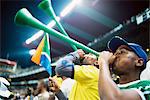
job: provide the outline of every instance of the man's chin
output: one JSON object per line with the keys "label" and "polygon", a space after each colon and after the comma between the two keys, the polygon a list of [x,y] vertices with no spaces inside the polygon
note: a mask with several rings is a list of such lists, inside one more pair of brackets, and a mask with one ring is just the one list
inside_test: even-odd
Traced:
{"label": "man's chin", "polygon": [[113,69],[114,67],[115,69],[116,65],[114,61],[113,63],[109,63],[109,67]]}
{"label": "man's chin", "polygon": [[119,75],[117,76],[123,75],[123,72],[118,69],[117,67],[113,67],[112,70],[114,74]]}
{"label": "man's chin", "polygon": [[111,67],[114,74],[119,75],[120,74],[115,63],[111,64],[110,67]]}
{"label": "man's chin", "polygon": [[113,73],[117,75],[119,75],[118,71],[116,69],[112,68]]}

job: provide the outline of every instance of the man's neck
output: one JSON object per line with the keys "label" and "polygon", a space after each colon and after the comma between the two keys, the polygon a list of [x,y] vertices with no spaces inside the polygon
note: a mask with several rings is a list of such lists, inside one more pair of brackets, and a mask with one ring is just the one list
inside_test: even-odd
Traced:
{"label": "man's neck", "polygon": [[134,73],[135,72],[128,74],[120,75],[119,84],[124,84],[134,81],[139,80],[139,73],[138,72]]}
{"label": "man's neck", "polygon": [[42,93],[46,92],[46,90],[44,89],[42,89],[41,92]]}

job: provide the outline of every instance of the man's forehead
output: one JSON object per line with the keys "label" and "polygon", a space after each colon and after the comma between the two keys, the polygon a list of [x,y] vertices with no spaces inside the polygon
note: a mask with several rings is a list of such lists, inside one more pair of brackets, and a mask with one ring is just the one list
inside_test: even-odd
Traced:
{"label": "man's forehead", "polygon": [[138,57],[137,55],[131,48],[126,45],[121,45],[121,47],[120,45],[116,51],[119,50],[125,49],[126,50],[131,52]]}
{"label": "man's forehead", "polygon": [[133,51],[131,48],[126,45],[123,45],[119,46],[117,50],[125,49],[131,51]]}

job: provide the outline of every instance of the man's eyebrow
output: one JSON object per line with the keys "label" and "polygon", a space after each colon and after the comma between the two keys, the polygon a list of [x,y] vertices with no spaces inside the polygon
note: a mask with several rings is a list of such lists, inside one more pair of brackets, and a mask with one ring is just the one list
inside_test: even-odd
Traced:
{"label": "man's eyebrow", "polygon": [[120,50],[121,49],[125,49],[130,51],[134,51],[132,49],[127,46],[123,45],[118,48]]}

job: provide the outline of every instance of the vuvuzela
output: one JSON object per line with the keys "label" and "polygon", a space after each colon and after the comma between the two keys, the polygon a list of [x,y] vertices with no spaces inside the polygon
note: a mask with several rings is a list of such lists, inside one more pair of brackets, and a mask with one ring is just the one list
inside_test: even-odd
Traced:
{"label": "vuvuzela", "polygon": [[22,9],[18,11],[16,15],[14,20],[16,24],[18,24],[30,26],[44,31],[50,34],[51,35],[55,36],[55,37],[59,38],[68,43],[70,43],[78,47],[79,48],[80,48],[88,52],[95,54],[97,56],[100,54],[96,51],[76,41],[72,39],[67,36],[66,36],[55,30],[51,28],[50,29],[45,25],[38,20],[32,16],[26,8],[22,8]]}
{"label": "vuvuzela", "polygon": [[[56,15],[52,7],[50,0],[43,0],[38,6],[38,7],[48,14],[51,18],[53,18],[56,23],[57,26],[63,34],[69,37],[67,33],[61,24],[56,18]],[[77,47],[74,45],[70,44],[74,50],[77,50]]]}

